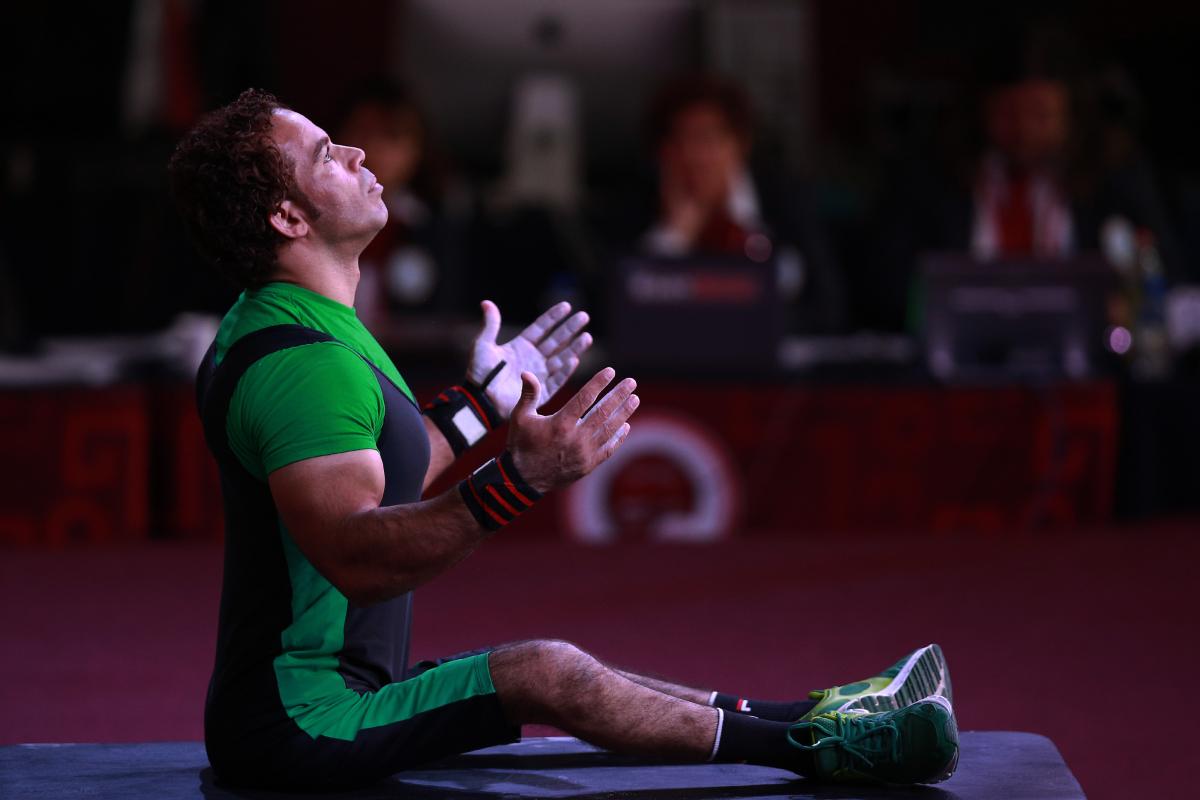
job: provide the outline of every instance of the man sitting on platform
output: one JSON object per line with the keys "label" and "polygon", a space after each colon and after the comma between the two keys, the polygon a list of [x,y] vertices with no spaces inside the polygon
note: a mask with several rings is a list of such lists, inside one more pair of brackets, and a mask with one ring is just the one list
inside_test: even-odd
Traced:
{"label": "man sitting on platform", "polygon": [[[526,641],[410,669],[407,659],[412,590],[452,567],[548,493],[584,477],[622,444],[639,401],[632,378],[612,384],[614,370],[600,370],[554,415],[537,411],[564,385],[591,342],[585,314],[557,304],[508,343],[499,344],[500,310],[484,301],[483,324],[464,380],[419,409],[401,374],[351,309],[359,274],[358,257],[387,220],[387,208],[362,150],[333,143],[319,127],[265,93],[252,90],[204,119],[180,144],[169,165],[174,191],[198,246],[246,290],[226,316],[198,377],[198,400],[208,442],[220,467],[226,519],[226,554],[215,666],[206,704],[205,735],[209,758],[221,780],[248,786],[319,788],[363,784],[439,757],[518,739],[521,723],[547,723],[610,750],[680,761],[745,762],[780,767],[814,779],[913,783],[945,780],[957,764],[958,740],[946,665],[937,645],[922,647],[876,678],[816,693],[796,702],[765,702],[677,686],[610,667],[565,641]],[[448,492],[422,500],[422,494],[453,460],[507,420],[507,449]]]}

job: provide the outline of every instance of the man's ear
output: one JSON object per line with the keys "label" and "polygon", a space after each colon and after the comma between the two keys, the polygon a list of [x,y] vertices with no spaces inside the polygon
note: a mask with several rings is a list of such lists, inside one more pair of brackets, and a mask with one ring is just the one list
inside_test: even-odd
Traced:
{"label": "man's ear", "polygon": [[284,199],[269,217],[270,224],[283,236],[290,239],[298,239],[307,235],[309,228],[308,222],[301,209],[292,200]]}

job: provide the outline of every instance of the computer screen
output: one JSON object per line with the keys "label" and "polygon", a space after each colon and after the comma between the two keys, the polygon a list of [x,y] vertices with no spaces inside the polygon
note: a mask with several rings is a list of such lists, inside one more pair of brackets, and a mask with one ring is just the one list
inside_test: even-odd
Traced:
{"label": "computer screen", "polygon": [[1071,378],[1082,379],[1100,373],[1104,359],[1104,335],[1109,295],[1116,287],[1116,276],[1099,255],[1086,255],[1063,260],[1009,260],[981,261],[963,254],[929,254],[921,262],[925,352],[930,373],[941,379],[976,381]]}

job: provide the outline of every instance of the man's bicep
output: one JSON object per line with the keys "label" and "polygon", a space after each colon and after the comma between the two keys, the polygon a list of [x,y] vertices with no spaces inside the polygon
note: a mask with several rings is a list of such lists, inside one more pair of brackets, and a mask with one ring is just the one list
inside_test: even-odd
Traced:
{"label": "man's bicep", "polygon": [[263,477],[293,463],[321,456],[375,447],[385,413],[382,392],[374,375],[362,359],[342,345],[323,343],[272,353],[253,365],[239,383],[231,406],[230,443],[253,474]]}
{"label": "man's bicep", "polygon": [[345,555],[344,542],[340,540],[349,520],[355,516],[379,507],[384,492],[385,478],[381,457],[375,449],[365,449],[311,458],[289,464],[270,473],[268,480],[273,499],[285,526],[298,547],[317,569],[333,582]]}

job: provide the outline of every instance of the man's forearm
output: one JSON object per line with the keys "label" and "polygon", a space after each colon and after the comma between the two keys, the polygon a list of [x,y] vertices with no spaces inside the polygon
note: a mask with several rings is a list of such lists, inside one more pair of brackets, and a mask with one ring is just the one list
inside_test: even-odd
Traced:
{"label": "man's forearm", "polygon": [[468,556],[488,534],[520,518],[548,491],[578,480],[612,455],[631,429],[627,421],[637,407],[636,382],[626,378],[596,402],[602,390],[614,379],[615,371],[606,367],[589,380],[561,409],[548,417],[536,413],[535,404],[541,390],[536,376],[522,372],[522,390],[510,421],[509,449],[468,476],[458,487],[429,500],[381,508],[386,480],[380,455],[374,450],[360,450],[306,459],[276,470],[269,477],[272,495],[284,521],[301,551],[336,588],[355,604],[369,604],[395,597],[424,583]]}
{"label": "man's forearm", "polygon": [[423,481],[422,494],[426,491],[456,459],[452,449],[445,436],[430,417],[422,415],[422,417],[429,440],[430,448],[430,459],[426,474]]}
{"label": "man's forearm", "polygon": [[471,553],[490,532],[483,528],[467,508],[456,487],[436,497],[415,503],[374,508],[345,518],[338,534],[341,549],[336,576],[327,576],[356,605],[365,605],[391,599],[417,587],[454,565]]}

